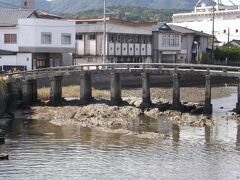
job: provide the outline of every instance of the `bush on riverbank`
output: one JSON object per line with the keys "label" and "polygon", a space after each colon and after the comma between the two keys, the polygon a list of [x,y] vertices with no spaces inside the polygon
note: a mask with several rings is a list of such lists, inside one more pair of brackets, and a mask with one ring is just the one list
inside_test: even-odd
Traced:
{"label": "bush on riverbank", "polygon": [[[62,96],[66,98],[79,98],[80,96],[80,86],[74,85],[76,86],[66,86],[62,88]],[[38,98],[41,100],[49,100],[50,96],[50,89],[49,87],[46,87],[38,89]],[[110,97],[110,95],[108,91],[93,89],[92,91],[93,97],[99,98],[102,97]]]}
{"label": "bush on riverbank", "polygon": [[230,61],[234,62],[239,61],[240,63],[240,48],[232,47],[228,47],[230,48],[223,46],[222,47],[218,47],[215,51],[214,56],[215,54],[215,59],[219,61],[226,61],[227,58]]}

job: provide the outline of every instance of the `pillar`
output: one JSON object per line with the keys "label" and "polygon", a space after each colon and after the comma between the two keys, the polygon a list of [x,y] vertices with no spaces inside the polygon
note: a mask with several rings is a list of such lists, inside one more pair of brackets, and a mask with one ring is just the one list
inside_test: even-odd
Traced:
{"label": "pillar", "polygon": [[205,91],[205,97],[204,112],[206,114],[212,114],[212,110],[211,97],[211,86],[210,79],[211,79],[210,75],[206,75]]}
{"label": "pillar", "polygon": [[238,78],[238,82],[237,85],[238,83],[237,97],[238,97],[236,105],[236,113],[240,114],[240,78]]}
{"label": "pillar", "polygon": [[25,104],[30,105],[36,102],[37,100],[37,80],[35,79],[31,80],[24,80],[23,83],[22,92],[23,100]]}
{"label": "pillar", "polygon": [[62,76],[53,76],[55,77],[51,77],[50,82],[51,80],[50,86],[51,84],[50,89],[50,102],[56,105],[62,101]]}
{"label": "pillar", "polygon": [[143,73],[142,74],[142,105],[147,106],[151,105],[150,90],[150,74],[149,74],[145,72]]}
{"label": "pillar", "polygon": [[92,101],[92,88],[91,75],[86,73],[82,73],[81,75],[80,73],[80,99],[81,103],[86,104],[87,104]]}
{"label": "pillar", "polygon": [[111,102],[113,105],[117,105],[121,104],[122,100],[121,95],[121,81],[120,74],[116,73],[111,73],[110,87],[111,93]]}
{"label": "pillar", "polygon": [[174,110],[181,110],[180,94],[180,78],[178,73],[174,73],[173,76],[173,98],[172,105],[173,103],[172,108]]}

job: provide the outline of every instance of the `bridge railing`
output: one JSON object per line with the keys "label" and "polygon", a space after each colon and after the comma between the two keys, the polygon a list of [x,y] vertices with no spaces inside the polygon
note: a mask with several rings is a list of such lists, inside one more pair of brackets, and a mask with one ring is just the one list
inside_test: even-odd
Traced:
{"label": "bridge railing", "polygon": [[32,76],[41,74],[50,73],[72,72],[76,71],[80,72],[89,71],[95,71],[99,70],[101,71],[106,70],[129,69],[138,69],[142,70],[146,69],[173,70],[181,70],[202,71],[214,71],[229,72],[227,71],[234,72],[239,72],[240,74],[240,67],[232,66],[209,65],[201,64],[185,64],[165,63],[123,63],[119,64],[86,64],[70,66],[61,66],[57,67],[45,68],[29,71],[10,73],[4,74],[10,77],[16,77],[20,76],[21,77],[30,75]]}

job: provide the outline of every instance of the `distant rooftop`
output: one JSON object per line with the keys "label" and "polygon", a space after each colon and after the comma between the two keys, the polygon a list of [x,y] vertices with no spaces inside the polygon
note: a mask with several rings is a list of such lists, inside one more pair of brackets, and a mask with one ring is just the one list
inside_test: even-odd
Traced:
{"label": "distant rooftop", "polygon": [[[152,25],[157,23],[155,22],[132,22],[120,19],[114,18],[107,18],[106,20],[108,21],[106,22],[117,23],[131,25],[137,26],[138,25]],[[78,24],[87,23],[89,22],[91,23],[98,22],[102,22],[105,20],[102,18],[81,18],[79,19],[69,19],[69,21],[75,21],[77,25]]]}
{"label": "distant rooftop", "polygon": [[32,16],[33,16],[37,17],[38,15],[36,11],[35,10],[25,9],[0,9],[0,26],[14,26],[18,23],[18,19],[24,18],[28,18]]}
{"label": "distant rooftop", "polygon": [[46,12],[42,11],[38,11],[31,9],[0,9],[0,27],[16,26],[18,22],[18,19],[29,18],[34,17],[38,18],[51,19],[61,19],[61,17],[56,15],[50,14]]}

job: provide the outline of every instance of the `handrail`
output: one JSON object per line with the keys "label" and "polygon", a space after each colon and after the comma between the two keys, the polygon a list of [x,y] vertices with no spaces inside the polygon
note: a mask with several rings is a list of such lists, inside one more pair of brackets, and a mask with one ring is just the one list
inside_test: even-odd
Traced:
{"label": "handrail", "polygon": [[30,71],[26,71],[10,73],[6,73],[5,75],[13,77],[14,76],[21,75],[19,76],[35,75],[47,73],[52,72],[62,72],[69,71],[67,72],[76,71],[88,71],[92,70],[101,71],[107,70],[128,69],[145,69],[143,70],[150,69],[157,69],[161,70],[171,68],[169,69],[180,70],[200,70],[213,71],[213,70],[217,71],[221,71],[225,73],[230,71],[231,72],[239,72],[240,74],[240,67],[232,66],[211,65],[199,64],[188,64],[168,63],[123,63],[119,64],[113,63],[108,63],[106,64],[85,64],[69,66],[64,66],[45,68]]}

